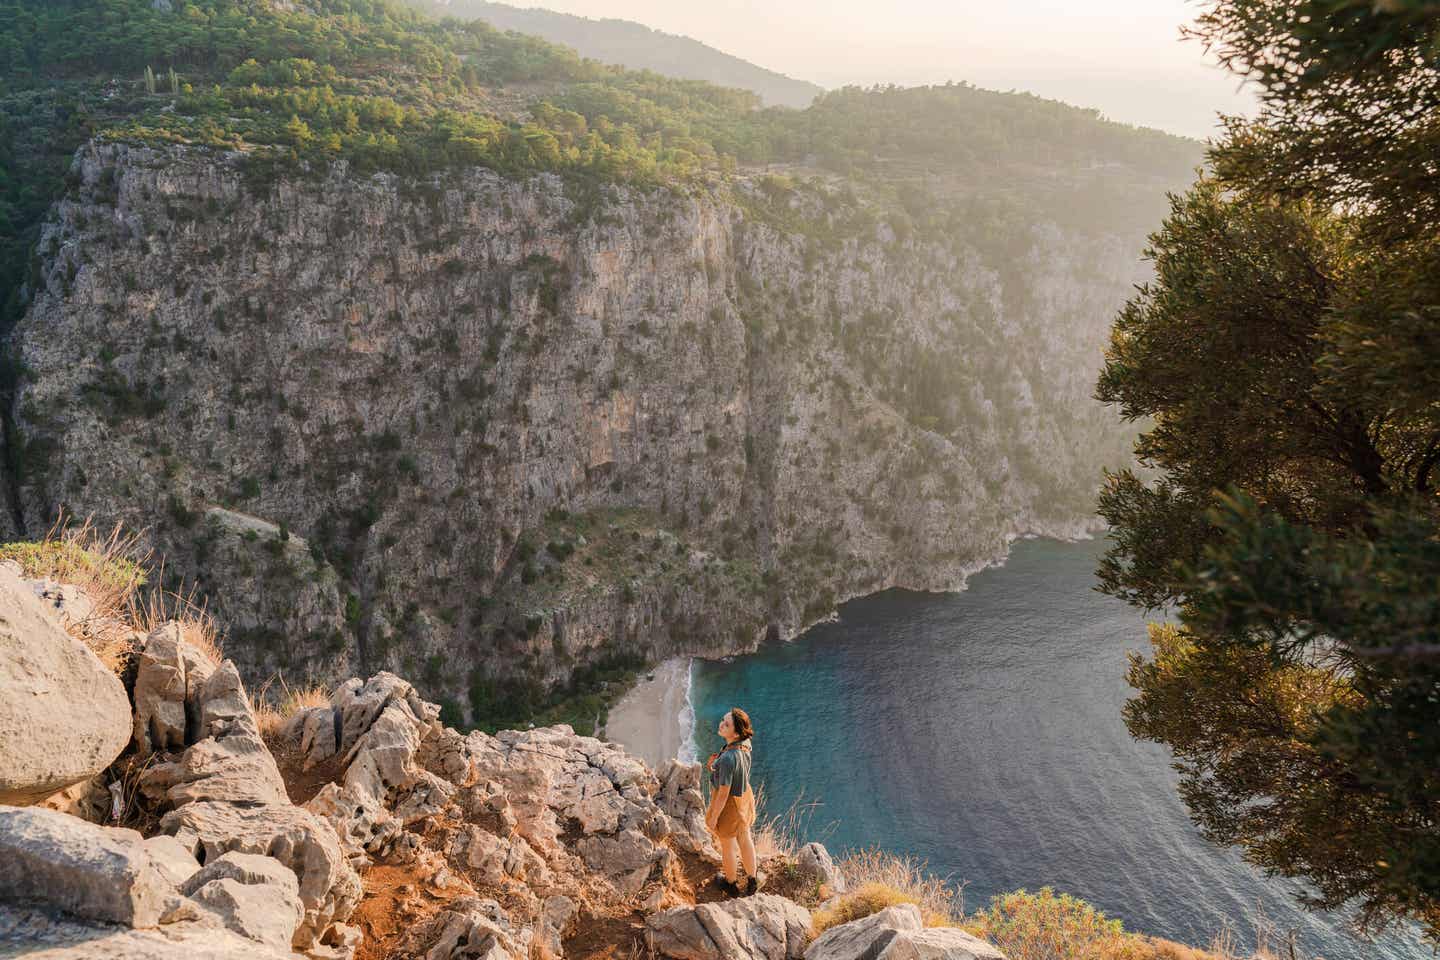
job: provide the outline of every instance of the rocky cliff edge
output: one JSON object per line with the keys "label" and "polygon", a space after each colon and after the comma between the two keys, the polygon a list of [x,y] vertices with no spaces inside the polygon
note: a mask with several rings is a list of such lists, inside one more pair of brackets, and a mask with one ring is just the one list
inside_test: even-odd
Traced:
{"label": "rocky cliff edge", "polygon": [[[256,960],[414,957],[429,960],[546,960],[644,954],[693,960],[850,960],[864,956],[1002,960],[999,951],[958,928],[925,927],[914,905],[901,905],[814,935],[810,908],[843,891],[844,880],[818,843],[792,854],[773,852],[762,861],[763,893],[725,900],[712,881],[718,859],[705,825],[699,767],[673,761],[654,771],[615,745],[575,734],[568,726],[465,735],[438,722],[439,709],[393,673],[351,679],[286,718],[253,706],[233,662],[219,658],[201,623],[170,619],[142,631],[143,618],[107,615],[85,595],[44,579],[30,579],[9,562],[0,565],[0,944],[3,957]],[[104,661],[84,641],[100,636],[109,638]]]}

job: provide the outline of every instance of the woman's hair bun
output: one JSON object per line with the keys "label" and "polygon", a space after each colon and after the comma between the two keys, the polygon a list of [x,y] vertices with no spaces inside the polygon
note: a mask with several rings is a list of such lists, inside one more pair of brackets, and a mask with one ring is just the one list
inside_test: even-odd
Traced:
{"label": "woman's hair bun", "polygon": [[752,737],[754,733],[753,725],[749,716],[742,708],[734,707],[729,711],[733,728],[737,736],[742,739]]}

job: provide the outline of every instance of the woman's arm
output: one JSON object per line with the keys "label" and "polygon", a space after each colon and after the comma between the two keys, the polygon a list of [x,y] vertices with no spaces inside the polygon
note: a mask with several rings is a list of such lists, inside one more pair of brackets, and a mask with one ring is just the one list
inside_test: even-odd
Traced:
{"label": "woman's arm", "polygon": [[710,805],[706,815],[706,825],[712,832],[716,829],[720,815],[730,795],[730,788],[728,784],[717,788],[713,791]]}

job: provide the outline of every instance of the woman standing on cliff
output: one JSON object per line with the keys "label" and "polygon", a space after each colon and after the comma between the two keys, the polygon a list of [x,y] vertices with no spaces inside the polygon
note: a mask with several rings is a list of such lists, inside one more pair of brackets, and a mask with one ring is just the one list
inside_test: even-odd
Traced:
{"label": "woman standing on cliff", "polygon": [[751,830],[756,814],[755,796],[750,784],[752,725],[747,713],[738,707],[728,711],[720,721],[717,732],[728,744],[717,754],[711,755],[707,762],[711,777],[712,796],[706,818],[707,825],[717,839],[722,853],[723,877],[717,879],[717,885],[730,895],[742,895],[736,880],[736,846],[748,879],[744,895],[753,894],[758,888],[755,851]]}

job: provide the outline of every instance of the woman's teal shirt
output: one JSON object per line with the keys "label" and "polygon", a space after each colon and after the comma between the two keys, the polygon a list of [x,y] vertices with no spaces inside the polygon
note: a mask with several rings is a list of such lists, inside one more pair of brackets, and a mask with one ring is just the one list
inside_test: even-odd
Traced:
{"label": "woman's teal shirt", "polygon": [[750,786],[751,751],[748,740],[742,744],[725,749],[717,759],[711,774],[711,784],[714,789],[729,785],[731,796],[741,796]]}

